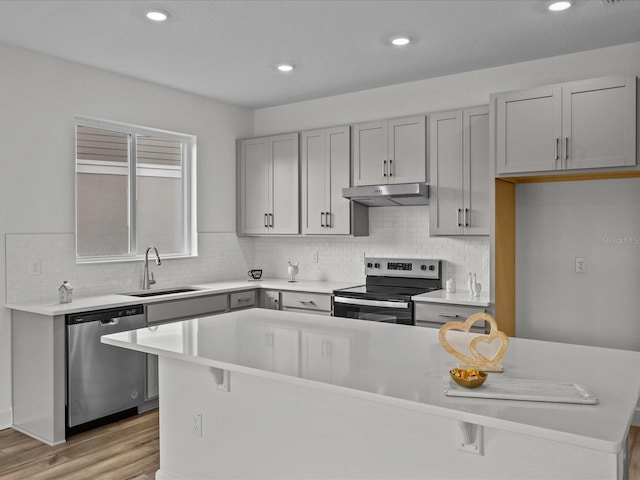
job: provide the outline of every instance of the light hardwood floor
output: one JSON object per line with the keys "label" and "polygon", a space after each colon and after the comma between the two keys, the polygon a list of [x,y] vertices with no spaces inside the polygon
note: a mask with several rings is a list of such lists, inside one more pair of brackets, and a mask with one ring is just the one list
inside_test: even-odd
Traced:
{"label": "light hardwood floor", "polygon": [[11,429],[0,430],[0,480],[43,480],[47,479],[68,480],[153,480],[159,467],[159,450],[158,409],[140,415],[73,436],[63,445],[51,447]]}
{"label": "light hardwood floor", "polygon": [[[71,437],[65,445],[50,447],[11,429],[0,430],[0,480],[43,480],[47,479],[68,480],[153,480],[159,467],[158,409],[141,415]],[[640,480],[640,427],[631,427],[629,438],[629,480]]]}

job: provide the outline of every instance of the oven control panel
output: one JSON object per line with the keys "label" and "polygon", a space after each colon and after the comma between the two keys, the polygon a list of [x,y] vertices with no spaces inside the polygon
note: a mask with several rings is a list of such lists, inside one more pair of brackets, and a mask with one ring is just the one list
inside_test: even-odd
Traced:
{"label": "oven control panel", "polygon": [[365,258],[365,274],[368,276],[388,276],[411,277],[440,279],[441,260],[425,259],[384,258],[374,257],[376,258]]}

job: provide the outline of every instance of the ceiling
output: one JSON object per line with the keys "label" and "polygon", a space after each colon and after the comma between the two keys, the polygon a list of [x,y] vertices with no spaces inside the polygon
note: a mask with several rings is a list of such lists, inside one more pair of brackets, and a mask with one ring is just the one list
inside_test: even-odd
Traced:
{"label": "ceiling", "polygon": [[[0,5],[0,41],[10,44],[253,109],[289,103],[609,46],[640,41],[640,0],[575,0],[572,9],[557,13],[548,12],[546,0],[454,0],[392,1],[340,0],[198,0],[1,0]],[[159,8],[170,13],[169,21],[159,24],[150,23],[143,14],[151,8]],[[394,47],[387,41],[396,34],[407,34],[414,40],[408,47]],[[280,62],[292,62],[297,68],[288,74],[279,73],[274,67]]]}

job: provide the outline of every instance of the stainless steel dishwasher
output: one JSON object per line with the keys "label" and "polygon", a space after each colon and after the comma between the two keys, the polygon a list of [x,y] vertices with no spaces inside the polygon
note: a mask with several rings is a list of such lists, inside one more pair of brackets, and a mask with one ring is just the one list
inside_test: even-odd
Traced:
{"label": "stainless steel dishwasher", "polygon": [[66,432],[67,436],[128,416],[137,414],[137,408],[144,402],[146,371],[145,354],[102,344],[99,338],[103,335],[143,328],[146,324],[146,317],[143,305],[122,307],[66,315],[67,333],[67,415]]}

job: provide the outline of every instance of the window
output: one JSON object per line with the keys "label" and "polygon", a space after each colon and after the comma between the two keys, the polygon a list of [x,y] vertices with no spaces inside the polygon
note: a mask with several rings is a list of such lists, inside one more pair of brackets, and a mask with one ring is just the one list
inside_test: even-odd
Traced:
{"label": "window", "polygon": [[139,258],[151,244],[156,247],[163,257],[197,256],[195,201],[195,160],[196,138],[190,135],[88,119],[76,119],[76,253],[78,262],[118,261]]}

